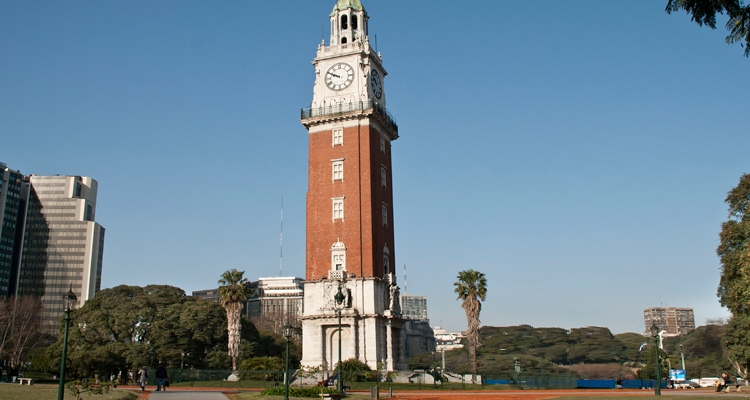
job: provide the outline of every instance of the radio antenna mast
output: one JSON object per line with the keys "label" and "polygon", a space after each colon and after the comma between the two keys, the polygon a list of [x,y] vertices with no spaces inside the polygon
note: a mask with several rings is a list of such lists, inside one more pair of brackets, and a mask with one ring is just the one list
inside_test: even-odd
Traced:
{"label": "radio antenna mast", "polygon": [[280,272],[279,277],[283,276],[283,194],[281,197],[281,203],[280,224]]}
{"label": "radio antenna mast", "polygon": [[406,294],[408,293],[407,286],[407,277],[406,268],[406,264],[404,264],[404,293]]}

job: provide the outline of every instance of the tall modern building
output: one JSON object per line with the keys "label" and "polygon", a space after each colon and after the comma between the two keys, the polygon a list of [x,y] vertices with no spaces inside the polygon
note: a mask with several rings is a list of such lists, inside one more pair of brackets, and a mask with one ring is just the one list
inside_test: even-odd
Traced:
{"label": "tall modern building", "polygon": [[20,172],[9,169],[4,163],[0,163],[0,283],[0,298],[14,295],[16,291],[17,277],[20,261],[22,238],[26,205],[26,197],[28,190],[28,186]]}
{"label": "tall modern building", "polygon": [[656,307],[644,309],[644,317],[645,331],[647,335],[651,336],[650,329],[655,324],[661,330],[666,330],[666,336],[676,336],[686,334],[696,329],[695,328],[694,312],[692,308]]}
{"label": "tall modern building", "polygon": [[429,322],[427,310],[427,297],[422,295],[413,295],[405,293],[401,295],[401,301],[402,315],[404,319],[423,321]]}
{"label": "tall modern building", "polygon": [[401,300],[402,316],[406,320],[404,329],[406,358],[410,358],[424,352],[433,352],[436,348],[436,341],[433,329],[429,325],[429,320],[427,310],[427,297],[422,295],[413,295],[405,293],[401,295]]}
{"label": "tall modern building", "polygon": [[283,327],[288,324],[299,327],[299,319],[302,315],[304,290],[303,279],[298,277],[269,277],[265,278],[259,278],[257,288],[252,298],[248,299],[247,314],[259,329],[267,329],[279,333],[283,333]]}
{"label": "tall modern building", "polygon": [[[395,262],[393,187],[392,181],[391,143],[398,138],[398,126],[386,109],[385,72],[380,54],[371,47],[369,35],[369,16],[359,0],[338,0],[330,14],[330,40],[319,44],[313,62],[315,77],[311,106],[301,111],[301,122],[308,131],[309,148],[308,165],[308,187],[306,201],[306,276],[304,295],[302,365],[332,367],[341,359],[357,358],[375,370],[380,362],[389,371],[406,369],[399,289],[393,269]],[[341,312],[341,328],[337,322]],[[339,301],[334,300],[340,290]]]}
{"label": "tall modern building", "polygon": [[78,176],[32,176],[28,178],[29,183],[28,200],[23,237],[22,254],[18,280],[17,295],[29,295],[41,298],[43,327],[50,332],[55,332],[64,310],[62,296],[71,289],[77,295],[79,307],[100,290],[105,229],[94,221],[95,217],[98,184],[93,178]]}

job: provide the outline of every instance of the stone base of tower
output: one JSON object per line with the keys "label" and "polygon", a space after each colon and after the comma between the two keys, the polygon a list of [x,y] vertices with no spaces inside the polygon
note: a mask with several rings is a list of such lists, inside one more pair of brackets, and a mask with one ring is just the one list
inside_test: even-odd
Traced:
{"label": "stone base of tower", "polygon": [[[341,360],[357,358],[375,371],[379,368],[394,371],[407,370],[404,348],[403,322],[399,301],[399,290],[391,276],[386,279],[372,278],[357,278],[347,277],[345,271],[331,271],[332,279],[304,282],[304,311],[302,319],[303,343],[302,366],[309,367],[320,366],[323,370],[332,371],[339,359],[339,336],[341,340]],[[340,305],[334,300],[340,285],[344,298]],[[339,333],[339,309],[341,322],[341,330]]]}

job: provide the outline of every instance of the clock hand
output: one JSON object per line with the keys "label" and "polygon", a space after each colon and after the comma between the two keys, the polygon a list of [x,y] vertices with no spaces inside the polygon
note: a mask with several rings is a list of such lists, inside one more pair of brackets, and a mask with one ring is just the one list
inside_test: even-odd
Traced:
{"label": "clock hand", "polygon": [[333,76],[335,77],[340,78],[341,78],[339,75],[329,72],[326,73]]}

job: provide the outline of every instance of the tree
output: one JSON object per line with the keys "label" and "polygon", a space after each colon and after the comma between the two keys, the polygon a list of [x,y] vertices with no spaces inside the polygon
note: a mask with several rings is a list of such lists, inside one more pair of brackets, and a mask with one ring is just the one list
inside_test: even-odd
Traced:
{"label": "tree", "polygon": [[726,328],[722,340],[723,344],[727,350],[726,353],[727,357],[739,376],[746,380],[748,377],[748,370],[750,366],[750,337],[747,332],[750,332],[750,316],[746,315],[737,315],[732,318]]}
{"label": "tree", "polygon": [[680,10],[684,10],[693,17],[690,18],[701,26],[706,25],[713,29],[716,29],[716,14],[725,14],[729,17],[726,26],[730,33],[725,39],[728,44],[740,42],[745,49],[744,54],[746,57],[750,56],[750,5],[744,5],[742,0],[668,0],[666,8],[666,12],[670,14]]}
{"label": "tree", "polygon": [[723,223],[720,235],[720,244],[717,250],[722,265],[720,283],[718,289],[718,296],[721,304],[726,307],[734,315],[750,314],[750,274],[745,273],[750,267],[750,174],[744,174],[740,179],[738,186],[732,189],[725,200],[729,207],[729,220]]}
{"label": "tree", "polygon": [[219,281],[219,294],[221,306],[225,309],[227,318],[228,348],[228,354],[231,359],[233,372],[237,370],[239,351],[241,328],[241,311],[248,297],[252,294],[252,290],[245,285],[249,282],[243,276],[245,271],[239,271],[234,268],[223,273],[222,277]]}
{"label": "tree", "polygon": [[[367,364],[356,358],[351,358],[342,361],[342,371],[344,371],[345,382],[356,382],[375,381],[380,371],[373,371]],[[333,368],[334,371],[338,371],[338,363],[336,363]]]}
{"label": "tree", "polygon": [[722,224],[722,230],[720,234],[720,244],[717,250],[722,265],[720,282],[717,294],[721,304],[729,309],[733,316],[726,327],[725,335],[722,341],[727,353],[728,357],[738,373],[746,375],[750,364],[750,307],[750,276],[747,272],[750,267],[750,174],[745,174],[741,176],[739,184],[729,192],[725,201],[729,206],[729,219]]}
{"label": "tree", "polygon": [[43,339],[40,321],[41,300],[30,296],[0,298],[0,361],[5,360],[10,368],[19,369],[24,365],[28,356]]}
{"label": "tree", "polygon": [[[656,362],[653,342],[645,349],[646,353],[646,365],[638,371],[638,378],[643,379],[656,379]],[[668,371],[669,369],[667,353],[660,349],[656,349],[659,354],[660,367],[660,377],[664,379],[669,377]]]}
{"label": "tree", "polygon": [[481,301],[485,301],[487,289],[487,282],[484,274],[480,272],[472,270],[460,271],[457,277],[458,281],[454,283],[454,290],[457,295],[457,299],[462,301],[462,307],[465,311],[468,324],[468,330],[467,335],[470,354],[472,365],[472,383],[476,382],[476,377],[478,369],[476,350],[480,346],[479,329],[480,322],[479,317],[481,310]]}
{"label": "tree", "polygon": [[[83,377],[96,375],[107,376],[115,372],[125,381],[131,368],[139,368],[144,365],[154,366],[161,361],[168,367],[179,368],[182,361],[182,351],[186,353],[185,364],[198,368],[207,368],[212,360],[210,356],[214,351],[226,355],[225,312],[218,303],[189,297],[179,288],[163,285],[151,285],[144,287],[122,285],[99,291],[94,298],[86,301],[82,307],[71,312],[71,319],[68,349],[69,370],[75,376]],[[63,335],[61,333],[57,343],[49,348],[48,353],[52,359],[59,359]]]}
{"label": "tree", "polygon": [[618,361],[625,349],[621,341],[615,339],[608,328],[598,327],[587,327],[583,328],[571,329],[569,337],[571,341],[577,342],[569,348],[568,360],[572,363],[586,362],[595,363],[608,363]]}

